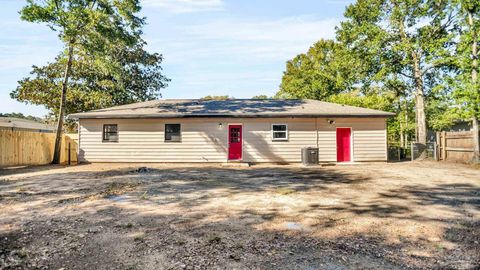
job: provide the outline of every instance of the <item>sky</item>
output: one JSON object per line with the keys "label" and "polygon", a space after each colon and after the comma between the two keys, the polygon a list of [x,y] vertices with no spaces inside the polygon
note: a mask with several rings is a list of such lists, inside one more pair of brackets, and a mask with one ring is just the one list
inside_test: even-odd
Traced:
{"label": "sky", "polygon": [[[161,53],[164,57],[163,67],[165,75],[172,80],[167,88],[161,90],[162,98],[198,98],[208,95],[228,95],[237,98],[250,98],[255,95],[265,94],[271,96],[277,92],[285,66],[286,61],[301,53],[306,52],[312,44],[322,38],[333,38],[335,34],[335,27],[342,20],[345,7],[352,1],[349,0],[141,0],[143,8],[140,15],[147,17],[147,24],[144,29],[144,39],[148,42],[148,51]],[[17,81],[29,75],[32,65],[42,66],[53,60],[63,47],[56,34],[44,25],[25,22],[20,20],[18,12],[26,2],[22,0],[0,0],[0,113],[19,112],[28,115],[43,116],[48,113],[44,107],[20,103],[10,98],[10,92],[17,87]]]}

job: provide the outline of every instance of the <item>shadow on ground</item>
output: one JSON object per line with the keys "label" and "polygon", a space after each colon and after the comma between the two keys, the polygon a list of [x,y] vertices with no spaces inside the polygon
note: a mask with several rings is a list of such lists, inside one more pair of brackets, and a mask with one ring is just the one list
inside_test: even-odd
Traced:
{"label": "shadow on ground", "polygon": [[16,178],[14,174],[0,182],[0,204],[5,211],[0,216],[0,269],[28,268],[111,269],[203,269],[208,268],[231,269],[332,269],[471,268],[480,265],[480,233],[478,216],[480,187],[473,181],[461,183],[440,183],[429,186],[422,184],[421,179],[400,184],[399,175],[381,174],[380,170],[367,173],[356,168],[305,168],[282,166],[241,169],[210,167],[156,167],[140,173],[134,166],[98,170],[85,166],[77,171],[68,169],[36,174],[32,170]]}

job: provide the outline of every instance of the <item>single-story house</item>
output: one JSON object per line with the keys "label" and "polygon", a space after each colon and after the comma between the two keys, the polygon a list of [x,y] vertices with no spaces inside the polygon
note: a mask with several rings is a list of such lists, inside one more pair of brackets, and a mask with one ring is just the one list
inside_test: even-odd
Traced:
{"label": "single-story house", "polygon": [[301,162],[301,148],[306,147],[319,147],[319,162],[387,161],[387,142],[386,119],[395,114],[387,112],[312,100],[276,100],[244,99],[210,100],[195,99],[183,100],[151,100],[150,101],[73,114],[68,117],[78,120],[79,144],[79,160],[85,162],[220,162],[238,161],[256,163],[262,162],[289,163]]}

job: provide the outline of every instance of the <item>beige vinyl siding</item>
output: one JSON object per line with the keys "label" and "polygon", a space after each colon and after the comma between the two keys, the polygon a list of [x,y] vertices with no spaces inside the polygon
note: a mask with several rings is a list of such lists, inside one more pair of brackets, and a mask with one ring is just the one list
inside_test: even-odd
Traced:
{"label": "beige vinyl siding", "polygon": [[[352,127],[354,161],[386,160],[386,135],[384,118],[343,118],[335,119],[335,123],[331,125],[326,118],[231,118],[204,118],[190,119],[81,119],[79,127],[80,141],[79,157],[81,161],[96,162],[227,162],[227,148],[228,124],[243,124],[243,162],[301,162],[301,148],[307,146],[317,146],[317,135],[320,158],[322,162],[336,162],[336,127]],[[164,127],[166,123],[181,123],[181,142],[164,142]],[[118,124],[119,142],[102,142],[102,132],[103,124]],[[272,141],[271,124],[288,124],[288,141]]]}
{"label": "beige vinyl siding", "polygon": [[[85,161],[94,162],[224,162],[226,159],[226,135],[223,131],[218,129],[218,122],[207,122],[195,120],[181,120],[173,119],[167,120],[145,119],[82,119],[80,122],[80,133],[82,137],[80,145],[80,158]],[[164,128],[166,123],[180,123],[182,142],[164,142]],[[102,132],[103,124],[118,124],[118,142],[102,142]]]}
{"label": "beige vinyl siding", "polygon": [[[256,119],[244,120],[244,146],[243,150],[244,156],[244,160],[250,162],[280,162],[284,163],[301,161],[301,148],[307,146],[316,146],[315,119],[311,118],[290,119],[286,118],[280,119]],[[276,141],[272,140],[272,134],[271,129],[272,124],[286,124],[288,129],[288,140],[284,141]]]}
{"label": "beige vinyl siding", "polygon": [[342,127],[351,128],[352,144],[351,149],[353,157],[353,161],[387,161],[386,143],[386,122],[385,118],[332,118],[335,122],[332,124],[328,123],[329,119],[319,118],[317,123],[319,136],[319,157],[320,161],[332,162],[336,162],[336,127]]}

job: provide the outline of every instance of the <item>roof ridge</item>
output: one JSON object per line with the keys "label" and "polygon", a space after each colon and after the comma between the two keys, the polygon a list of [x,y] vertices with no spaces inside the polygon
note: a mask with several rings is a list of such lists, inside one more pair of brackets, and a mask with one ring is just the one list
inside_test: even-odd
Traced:
{"label": "roof ridge", "polygon": [[221,116],[226,117],[294,117],[347,116],[389,116],[394,115],[393,113],[367,108],[310,99],[228,99],[224,100],[180,99],[155,99],[153,100],[122,105],[81,113],[73,114],[69,116],[74,118],[103,117],[112,117],[116,118],[127,117],[204,117],[208,116],[217,117]]}

